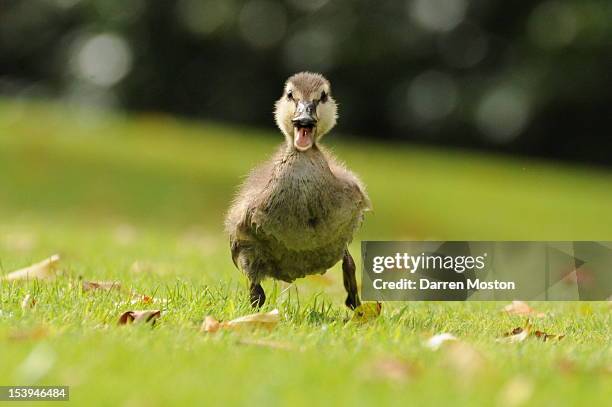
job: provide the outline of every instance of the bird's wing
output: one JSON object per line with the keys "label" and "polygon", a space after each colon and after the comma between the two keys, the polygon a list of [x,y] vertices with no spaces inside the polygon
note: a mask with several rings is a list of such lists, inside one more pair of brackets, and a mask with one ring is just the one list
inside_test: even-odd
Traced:
{"label": "bird's wing", "polygon": [[331,171],[337,179],[350,185],[357,191],[361,199],[363,210],[367,211],[372,210],[372,205],[364,184],[356,174],[346,168],[345,164],[340,161],[327,150],[322,150],[325,156]]}
{"label": "bird's wing", "polygon": [[234,263],[239,269],[238,258],[241,249],[249,240],[253,240],[257,227],[252,216],[255,210],[261,201],[263,192],[271,178],[275,163],[278,159],[279,155],[282,151],[282,146],[276,155],[267,161],[253,169],[246,178],[235,197],[225,219],[225,228],[230,237],[230,246]]}
{"label": "bird's wing", "polygon": [[[244,206],[239,206],[233,207],[233,213],[228,215],[228,220],[226,221],[226,226],[231,226],[231,231],[228,227],[230,239],[230,247],[233,261],[236,267],[240,269],[239,260],[240,252],[254,240],[257,230],[257,225],[253,220],[253,213],[255,208],[246,201]],[[231,225],[227,225],[227,223],[231,221]]]}

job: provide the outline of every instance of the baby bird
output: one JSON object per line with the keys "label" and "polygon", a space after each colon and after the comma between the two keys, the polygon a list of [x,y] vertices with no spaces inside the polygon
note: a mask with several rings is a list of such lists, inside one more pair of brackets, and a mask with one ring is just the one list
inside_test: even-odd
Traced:
{"label": "baby bird", "polygon": [[225,225],[230,237],[230,246],[234,264],[246,274],[250,283],[249,293],[252,306],[256,308],[264,304],[266,296],[260,282],[267,277],[289,282],[308,275],[324,273],[341,259],[344,286],[348,294],[345,304],[352,309],[360,305],[355,274],[355,264],[348,250],[348,245],[362,221],[364,212],[371,208],[363,183],[320,145],[321,138],[335,126],[337,118],[337,106],[331,94],[330,84],[321,74],[302,72],[292,76],[286,81],[282,95],[275,105],[275,121],[287,140],[271,159],[252,171],[240,189],[227,215]]}

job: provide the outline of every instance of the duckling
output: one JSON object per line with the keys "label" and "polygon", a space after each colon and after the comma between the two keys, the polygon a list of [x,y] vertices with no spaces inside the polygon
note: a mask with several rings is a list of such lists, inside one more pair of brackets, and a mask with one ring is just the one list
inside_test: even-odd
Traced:
{"label": "duckling", "polygon": [[343,283],[348,295],[345,304],[353,310],[360,305],[355,272],[355,263],[347,248],[354,234],[361,224],[366,211],[372,208],[363,182],[319,144],[321,140],[335,125],[337,120],[337,105],[331,94],[330,82],[318,73],[302,72],[292,76],[286,81],[282,95],[275,105],[274,118],[285,138],[284,142],[270,160],[252,170],[237,194],[227,214],[225,225],[230,238],[232,258],[236,267],[245,273],[249,281],[250,302],[255,309],[262,306],[266,298],[261,283],[267,277],[288,282],[313,274],[323,274],[342,259]]}

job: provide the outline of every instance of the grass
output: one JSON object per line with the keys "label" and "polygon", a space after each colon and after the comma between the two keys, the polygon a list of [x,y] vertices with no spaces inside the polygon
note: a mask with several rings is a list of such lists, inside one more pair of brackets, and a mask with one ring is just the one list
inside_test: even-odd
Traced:
{"label": "grass", "polygon": [[[73,405],[162,406],[172,404],[199,405],[299,405],[445,404],[554,405],[601,404],[612,396],[610,371],[612,364],[610,306],[606,303],[551,303],[531,304],[547,315],[536,320],[536,328],[567,335],[561,342],[496,343],[503,332],[524,324],[524,318],[500,313],[501,303],[426,303],[384,304],[382,317],[363,326],[345,322],[351,315],[343,306],[344,295],[338,266],[323,276],[304,279],[291,286],[272,282],[264,284],[269,297],[265,310],[280,309],[283,320],[274,331],[198,333],[204,315],[227,319],[249,313],[244,280],[233,267],[222,227],[223,213],[242,175],[272,152],[281,138],[273,131],[184,122],[158,115],[133,117],[109,116],[52,105],[0,101],[0,275],[60,252],[63,256],[61,277],[52,282],[0,283],[0,385],[45,384],[70,385]],[[460,152],[358,142],[330,135],[328,144],[364,178],[375,206],[351,248],[357,259],[360,239],[612,240],[612,174],[602,170]],[[115,322],[124,310],[162,307],[164,312],[156,326],[117,327]],[[430,335],[450,331],[468,344],[467,357],[460,358],[446,347],[434,353],[422,345]],[[79,280],[121,280],[123,291],[82,293]],[[132,291],[168,301],[162,304],[130,304]],[[33,309],[22,309],[21,302],[27,294],[38,301]]]}

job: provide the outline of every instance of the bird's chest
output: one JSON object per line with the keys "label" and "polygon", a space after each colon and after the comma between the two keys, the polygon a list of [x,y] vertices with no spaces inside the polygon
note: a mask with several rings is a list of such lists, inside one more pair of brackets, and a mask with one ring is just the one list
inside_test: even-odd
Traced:
{"label": "bird's chest", "polygon": [[283,243],[286,247],[301,250],[315,249],[339,239],[355,214],[345,198],[346,194],[345,188],[334,175],[325,161],[309,159],[301,159],[285,162],[278,166],[273,183],[272,182],[256,214],[256,222],[265,232]]}

